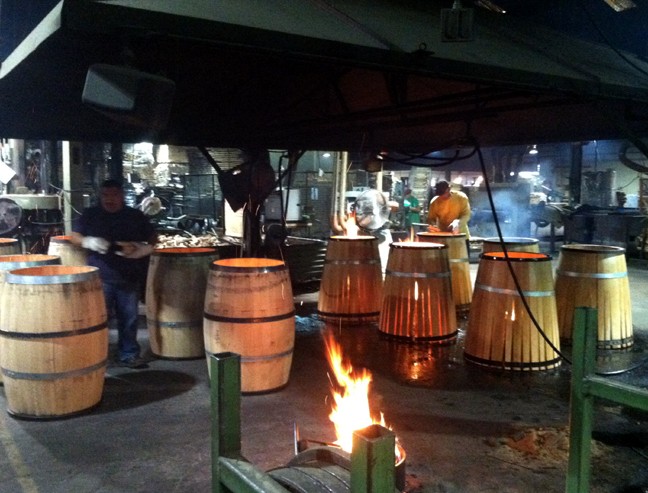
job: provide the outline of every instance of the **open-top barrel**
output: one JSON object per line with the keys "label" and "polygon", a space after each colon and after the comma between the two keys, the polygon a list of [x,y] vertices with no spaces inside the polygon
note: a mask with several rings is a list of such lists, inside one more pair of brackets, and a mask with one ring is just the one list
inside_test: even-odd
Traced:
{"label": "open-top barrel", "polygon": [[207,356],[224,352],[232,352],[241,355],[241,390],[245,393],[267,392],[281,388],[288,382],[292,361],[295,333],[295,313],[290,276],[286,265],[278,260],[259,258],[232,258],[213,261],[211,265],[206,290],[204,309],[204,339]]}
{"label": "open-top barrel", "polygon": [[424,242],[395,242],[390,245],[390,250],[383,292],[383,300],[378,329],[383,333],[397,337],[447,343],[455,340],[457,335],[456,312],[452,294],[450,270],[446,245]]}
{"label": "open-top barrel", "polygon": [[[467,361],[492,368],[521,371],[550,369],[559,366],[561,361],[558,352],[560,347],[551,257],[545,254],[530,252],[491,252],[482,254],[478,269],[473,300],[467,326],[464,357]],[[509,262],[517,281],[517,286],[509,268]],[[527,302],[531,315],[527,310],[522,298]],[[539,331],[533,319],[538,323]]]}
{"label": "open-top barrel", "polygon": [[555,287],[561,340],[570,344],[572,337],[573,317],[574,309],[580,306],[596,308],[598,312],[598,348],[603,349],[621,349],[633,346],[633,335],[631,298],[624,248],[614,246],[581,244],[569,244],[561,247],[556,275]]}
{"label": "open-top barrel", "polygon": [[377,238],[370,236],[347,237],[343,236],[333,236],[329,240],[318,300],[318,316],[324,321],[342,324],[356,324],[377,322],[380,313],[383,279]]}
{"label": "open-top barrel", "polygon": [[101,400],[108,354],[108,332],[107,315],[102,287],[97,267],[47,265],[13,270],[6,273],[0,296],[0,343],[1,349],[0,366],[3,374],[9,415],[36,419],[52,419],[76,414],[94,408]]}
{"label": "open-top barrel", "polygon": [[470,269],[468,249],[466,241],[466,234],[459,234],[436,232],[421,232],[416,234],[419,241],[439,243],[448,246],[448,257],[450,265],[453,297],[456,308],[459,312],[465,312],[469,310],[472,299],[473,291],[472,281],[470,275]]}

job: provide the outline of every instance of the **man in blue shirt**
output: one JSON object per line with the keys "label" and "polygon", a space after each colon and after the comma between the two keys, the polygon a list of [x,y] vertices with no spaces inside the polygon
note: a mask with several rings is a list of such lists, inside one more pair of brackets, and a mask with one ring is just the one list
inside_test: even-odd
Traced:
{"label": "man in blue shirt", "polygon": [[147,366],[140,356],[140,346],[137,340],[138,312],[139,300],[148,267],[148,257],[152,252],[157,239],[155,229],[146,216],[139,210],[126,206],[124,202],[124,194],[120,183],[114,180],[105,180],[100,187],[100,205],[85,209],[75,225],[71,238],[71,242],[89,250],[87,264],[98,268],[102,281],[108,314],[114,316],[118,332],[117,364],[133,368],[142,368]]}

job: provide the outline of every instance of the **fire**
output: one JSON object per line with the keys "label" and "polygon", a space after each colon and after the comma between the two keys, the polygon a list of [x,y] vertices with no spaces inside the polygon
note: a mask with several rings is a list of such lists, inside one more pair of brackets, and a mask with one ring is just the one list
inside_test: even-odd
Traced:
{"label": "fire", "polygon": [[355,217],[355,213],[352,213],[346,221],[344,225],[344,229],[346,236],[352,238],[356,238],[358,235],[359,226],[358,228]]}
{"label": "fire", "polygon": [[341,390],[341,394],[333,390],[334,403],[329,418],[334,424],[336,431],[337,439],[334,443],[346,451],[350,453],[352,449],[352,440],[353,432],[374,424],[379,424],[385,427],[384,416],[380,412],[380,420],[375,419],[371,415],[368,396],[370,384],[372,380],[371,373],[365,369],[356,372],[350,363],[343,361],[340,345],[329,335],[326,342],[328,360],[337,382]]}
{"label": "fire", "polygon": [[399,238],[398,241],[399,243],[406,242],[419,242],[418,237],[414,228],[415,227],[411,227],[407,238]]}

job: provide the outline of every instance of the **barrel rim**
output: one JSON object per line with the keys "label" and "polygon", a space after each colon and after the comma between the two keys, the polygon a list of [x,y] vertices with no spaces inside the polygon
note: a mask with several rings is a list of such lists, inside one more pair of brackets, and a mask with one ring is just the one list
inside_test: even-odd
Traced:
{"label": "barrel rim", "polygon": [[[539,243],[539,239],[528,237],[503,237],[503,243],[509,245],[507,244],[516,245],[535,245]],[[490,243],[503,244],[498,237],[491,237],[489,238],[484,238],[482,243]]]}
{"label": "barrel rim", "polygon": [[[99,268],[91,266],[74,266],[52,265],[30,267],[8,271],[5,278],[5,282],[9,284],[36,285],[69,284],[99,278]],[[49,272],[53,269],[54,271],[61,270],[60,274],[55,273],[37,274],[38,271]]]}
{"label": "barrel rim", "polygon": [[474,364],[495,369],[504,370],[524,371],[543,370],[551,370],[559,367],[562,363],[562,359],[559,355],[554,358],[541,361],[502,361],[484,358],[465,352],[464,353],[464,359]]}
{"label": "barrel rim", "polygon": [[[251,273],[259,273],[278,272],[288,270],[285,262],[274,259],[250,257],[245,257],[241,258],[231,258],[214,260],[210,265],[210,270],[219,272],[236,273],[240,273],[244,274]],[[258,265],[235,265],[245,260],[250,261],[258,261]]]}
{"label": "barrel rim", "polygon": [[[61,265],[61,257],[56,255],[36,254],[13,254],[11,255],[0,255],[0,271],[10,271],[23,268],[34,267],[41,265]],[[10,261],[9,257],[25,258],[25,261]],[[32,259],[26,260],[30,257],[39,257],[39,259]]]}
{"label": "barrel rim", "polygon": [[57,235],[55,236],[51,236],[49,240],[51,244],[52,243],[70,243],[71,241],[71,236],[69,235]]}
{"label": "barrel rim", "polygon": [[583,244],[571,244],[567,245],[561,245],[561,251],[604,254],[613,254],[618,255],[626,253],[626,248],[610,245]]}
{"label": "barrel rim", "polygon": [[377,241],[376,237],[368,235],[349,236],[339,235],[334,235],[329,238],[330,241]]}
{"label": "barrel rim", "polygon": [[524,252],[510,251],[506,252],[500,251],[494,251],[480,254],[480,259],[498,261],[507,261],[507,255],[509,260],[513,262],[538,262],[551,261],[553,256],[547,254],[536,252]]}
{"label": "barrel rim", "polygon": [[391,243],[390,242],[390,247],[408,249],[406,248],[419,249],[430,249],[437,250],[448,249],[447,245],[439,243],[429,242],[403,241],[402,242],[396,241]]}
{"label": "barrel rim", "polygon": [[426,237],[431,237],[454,238],[464,238],[467,236],[466,233],[456,233],[458,234],[447,232],[419,232],[418,231],[417,236]]}

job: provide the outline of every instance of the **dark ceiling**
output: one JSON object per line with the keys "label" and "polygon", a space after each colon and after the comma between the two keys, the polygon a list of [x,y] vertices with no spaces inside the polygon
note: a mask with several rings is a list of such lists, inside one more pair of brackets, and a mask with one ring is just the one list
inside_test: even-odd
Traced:
{"label": "dark ceiling", "polygon": [[[472,136],[484,146],[614,138],[640,139],[648,134],[648,64],[643,61],[646,47],[623,38],[611,20],[605,40],[589,41],[602,34],[596,29],[569,30],[570,25],[624,17],[629,26],[646,17],[645,5],[617,14],[603,2],[496,1],[511,12],[501,15],[476,6],[473,25],[462,23],[471,41],[442,41],[442,10],[451,8],[453,1],[372,1],[276,0],[269,9],[258,10],[253,0],[175,2],[170,0],[109,1],[65,0],[4,61],[0,73],[0,137],[113,142],[153,141],[161,143],[223,147],[254,147],[364,151],[382,149],[430,151]],[[80,101],[88,68],[96,63],[130,67],[174,81],[175,87],[168,123],[154,130],[141,118],[164,107],[164,101],[139,94],[137,119],[128,114],[99,112]],[[533,17],[573,36],[550,30],[531,21]]]}

